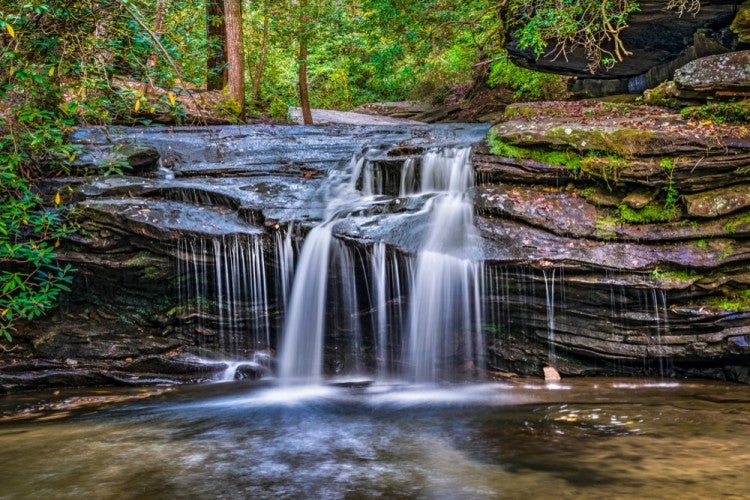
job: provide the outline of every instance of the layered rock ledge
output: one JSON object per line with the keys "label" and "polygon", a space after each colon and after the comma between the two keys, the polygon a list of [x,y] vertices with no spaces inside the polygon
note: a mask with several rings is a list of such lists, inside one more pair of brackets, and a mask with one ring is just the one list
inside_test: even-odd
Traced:
{"label": "layered rock ledge", "polygon": [[[18,334],[16,347],[0,362],[0,385],[6,391],[69,385],[182,383],[216,378],[229,369],[235,378],[258,377],[271,370],[280,330],[286,256],[297,254],[308,229],[325,217],[325,190],[356,152],[373,160],[367,174],[379,180],[377,200],[337,221],[332,232],[351,251],[354,279],[341,273],[330,278],[333,288],[373,282],[371,259],[376,241],[384,245],[393,272],[409,269],[429,222],[422,208],[430,196],[399,197],[401,173],[409,165],[419,171],[420,155],[428,148],[475,143],[473,159],[477,182],[474,192],[477,231],[476,260],[482,267],[484,316],[480,323],[486,346],[487,377],[498,371],[539,375],[550,362],[563,374],[689,375],[748,381],[750,342],[750,142],[743,128],[687,121],[660,108],[588,103],[542,103],[509,106],[504,119],[485,136],[487,126],[259,127],[81,130],[76,140],[91,151],[86,169],[97,170],[96,159],[124,151],[158,151],[145,156],[125,157],[139,175],[51,180],[49,193],[62,192],[80,207],[82,231],[60,247],[61,258],[78,268],[74,290],[54,316],[27,326]],[[350,362],[341,354],[352,341],[352,330],[332,309],[328,371],[335,375]],[[367,352],[377,311],[364,290],[355,316]],[[216,358],[229,347],[244,364],[236,369]],[[249,271],[266,285],[262,298],[244,280]],[[403,309],[404,297],[394,296],[386,307]]]}
{"label": "layered rock ledge", "polygon": [[[536,290],[537,306],[514,308],[494,346],[501,360],[498,369],[515,369],[541,353],[546,344],[556,346],[562,371],[573,371],[582,358],[597,359],[597,365],[642,359],[658,360],[669,373],[693,373],[747,380],[747,356],[750,343],[750,206],[746,192],[750,175],[750,141],[745,127],[690,122],[661,108],[595,103],[542,103],[510,105],[505,120],[491,128],[486,142],[475,150],[474,159],[479,181],[475,197],[481,235],[492,242],[487,264],[507,267],[508,260],[539,268],[542,274],[525,287]],[[529,301],[513,291],[523,282],[504,270],[499,276],[500,301]]]}

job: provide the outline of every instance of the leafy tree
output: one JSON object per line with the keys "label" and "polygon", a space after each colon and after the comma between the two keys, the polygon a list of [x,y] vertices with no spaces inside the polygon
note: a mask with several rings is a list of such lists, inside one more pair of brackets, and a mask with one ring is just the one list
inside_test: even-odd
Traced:
{"label": "leafy tree", "polygon": [[[627,20],[630,14],[639,10],[639,2],[628,0],[569,0],[565,1],[553,0],[536,0],[530,1],[508,0],[504,13],[504,21],[511,34],[518,38],[519,48],[531,48],[538,57],[547,52],[553,57],[564,57],[572,50],[583,49],[589,62],[589,68],[593,73],[601,64],[608,68],[621,61],[624,57],[631,54],[620,38],[622,32],[628,27]],[[676,11],[678,15],[697,12],[700,7],[700,0],[664,0],[665,8]]]}

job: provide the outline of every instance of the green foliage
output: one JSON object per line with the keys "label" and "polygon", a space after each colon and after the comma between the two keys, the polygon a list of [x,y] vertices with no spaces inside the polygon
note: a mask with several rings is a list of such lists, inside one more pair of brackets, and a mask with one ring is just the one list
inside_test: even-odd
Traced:
{"label": "green foliage", "polygon": [[535,72],[515,65],[504,55],[491,65],[488,81],[489,87],[504,86],[514,91],[514,100],[526,101],[553,100],[565,95],[566,89],[565,81],[561,76],[548,73]]}
{"label": "green foliage", "polygon": [[242,111],[240,104],[235,100],[231,98],[228,98],[221,101],[216,104],[213,111],[217,116],[225,118],[233,123],[238,123]]}
{"label": "green foliage", "polygon": [[[75,122],[78,106],[73,99],[65,99],[63,82],[78,79],[84,66],[82,54],[90,54],[92,43],[87,37],[78,37],[74,30],[85,17],[84,13],[92,6],[85,2],[49,2],[18,4],[0,15],[4,23],[13,26],[13,37],[0,39],[0,65],[5,71],[0,76],[0,157],[0,311],[0,337],[9,341],[19,319],[36,319],[55,305],[61,293],[69,290],[72,268],[57,262],[56,249],[66,237],[76,230],[69,209],[63,203],[63,193],[59,192],[45,196],[36,185],[40,177],[68,173],[68,163],[75,158],[76,149],[67,142],[67,134]],[[88,79],[80,78],[87,86]]]}
{"label": "green foliage", "polygon": [[662,189],[666,194],[665,205],[668,207],[673,207],[679,198],[679,193],[675,186],[675,181],[673,177],[674,173],[674,164],[671,158],[662,158],[660,161],[660,167],[667,172],[668,177],[666,185]]}
{"label": "green foliage", "polygon": [[279,99],[274,99],[271,103],[268,112],[268,116],[275,119],[282,120],[287,120],[288,107],[286,103]]}
{"label": "green foliage", "polygon": [[682,108],[681,115],[686,119],[695,120],[708,120],[720,124],[726,123],[733,124],[746,124],[750,123],[750,101],[743,101],[739,102],[733,102],[715,103],[702,106]]}
{"label": "green foliage", "polygon": [[722,297],[716,297],[709,299],[708,304],[717,308],[725,310],[734,311],[750,309],[750,289],[746,289],[738,291],[729,292]]}

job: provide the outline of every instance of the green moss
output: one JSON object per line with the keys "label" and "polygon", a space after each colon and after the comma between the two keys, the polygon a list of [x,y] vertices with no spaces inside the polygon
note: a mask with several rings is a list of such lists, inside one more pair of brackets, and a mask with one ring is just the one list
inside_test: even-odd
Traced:
{"label": "green moss", "polygon": [[750,223],[750,212],[744,213],[736,217],[729,221],[725,224],[724,228],[727,232],[732,234],[736,232],[738,226]]}
{"label": "green moss", "polygon": [[702,275],[696,273],[692,270],[674,271],[663,271],[657,268],[652,271],[651,276],[656,279],[664,281],[665,280],[669,280],[687,282],[693,282],[702,279]]}
{"label": "green moss", "polygon": [[587,199],[591,198],[595,196],[599,193],[599,189],[596,187],[591,186],[582,190],[581,190],[580,194],[583,198]]}
{"label": "green moss", "polygon": [[590,151],[581,162],[581,170],[604,181],[610,191],[613,189],[613,185],[619,183],[621,170],[626,164],[626,160],[618,155],[609,154],[605,154],[595,151]]}
{"label": "green moss", "polygon": [[166,278],[170,273],[163,268],[155,266],[148,266],[143,269],[142,276],[147,279],[152,280],[156,280],[162,278]]}
{"label": "green moss", "polygon": [[707,242],[703,239],[701,239],[697,241],[696,244],[699,248],[703,249],[707,248]]}
{"label": "green moss", "polygon": [[548,164],[562,166],[570,170],[576,175],[580,172],[582,159],[580,154],[574,151],[566,150],[548,150],[527,148],[513,145],[501,139],[494,130],[490,130],[487,137],[487,141],[490,151],[493,155],[516,159],[528,159]]}
{"label": "green moss", "polygon": [[720,124],[724,123],[743,124],[750,123],[750,99],[745,101],[729,103],[720,103],[710,104],[703,106],[689,107],[682,109],[681,114],[685,119],[700,120],[708,120]]}
{"label": "green moss", "polygon": [[665,222],[671,222],[679,216],[680,210],[673,206],[662,206],[652,203],[639,210],[635,210],[625,205],[620,205],[616,210],[616,214],[622,222],[633,224],[647,224]]}
{"label": "green moss", "polygon": [[618,220],[612,217],[605,217],[597,216],[595,223],[595,234],[597,238],[602,239],[613,239],[617,237],[615,230],[619,224]]}
{"label": "green moss", "polygon": [[725,259],[734,254],[734,249],[732,245],[730,243],[723,251],[721,257],[722,260]]}
{"label": "green moss", "polygon": [[708,304],[715,307],[726,310],[737,310],[750,309],[750,288],[732,293],[731,293],[722,297],[715,297],[708,300]]}

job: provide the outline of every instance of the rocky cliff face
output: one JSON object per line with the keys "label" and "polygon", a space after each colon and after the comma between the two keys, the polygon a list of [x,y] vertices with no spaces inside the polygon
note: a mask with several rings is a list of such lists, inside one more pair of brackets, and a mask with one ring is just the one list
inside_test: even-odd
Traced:
{"label": "rocky cliff face", "polygon": [[[47,186],[51,191],[70,184],[80,207],[83,232],[61,247],[61,258],[78,268],[74,290],[54,316],[26,327],[0,365],[0,384],[7,390],[65,385],[132,384],[205,380],[219,376],[231,366],[218,358],[235,358],[229,377],[256,377],[273,370],[293,261],[308,229],[324,217],[323,195],[328,181],[352,155],[369,146],[373,162],[356,184],[361,189],[376,189],[382,201],[338,221],[333,229],[342,255],[331,279],[331,289],[344,294],[330,308],[326,372],[340,374],[358,363],[371,370],[379,363],[372,343],[380,307],[403,316],[404,285],[426,223],[419,209],[428,198],[399,196],[405,167],[419,169],[419,157],[429,147],[478,142],[485,136],[486,126],[449,125],[416,127],[246,127],[163,129],[82,130],[76,139],[95,153],[86,168],[94,168],[112,153],[112,143],[131,145],[139,176],[60,179]],[[483,318],[478,321],[485,341],[487,370],[539,375],[544,365],[552,362],[563,374],[629,374],[696,375],[747,381],[750,346],[750,212],[750,144],[741,128],[691,123],[653,108],[595,104],[511,105],[505,117],[474,150],[476,223],[479,233],[476,259],[483,264]],[[384,250],[383,271],[396,283],[377,306],[370,287],[377,278],[372,256]],[[393,349],[399,348],[398,324],[386,327]],[[144,144],[158,152],[149,166],[144,164]]]}
{"label": "rocky cliff face", "polygon": [[[510,106],[507,120],[490,129],[488,143],[475,152],[475,165],[483,183],[478,187],[476,200],[482,233],[505,252],[489,259],[504,267],[523,256],[522,262],[541,269],[530,283],[535,301],[508,314],[507,340],[501,336],[495,345],[499,352],[512,351],[507,358],[525,360],[528,356],[519,345],[543,347],[545,335],[552,339],[562,358],[575,363],[586,357],[600,368],[627,365],[636,372],[638,360],[655,360],[662,369],[684,373],[723,374],[747,380],[747,356],[750,330],[748,275],[750,215],[747,200],[749,144],[745,128],[688,122],[663,110],[591,103],[571,103],[565,106],[547,104]],[[498,287],[513,303],[524,303],[517,276],[503,270]],[[555,314],[554,325],[549,323],[550,312]]]}

